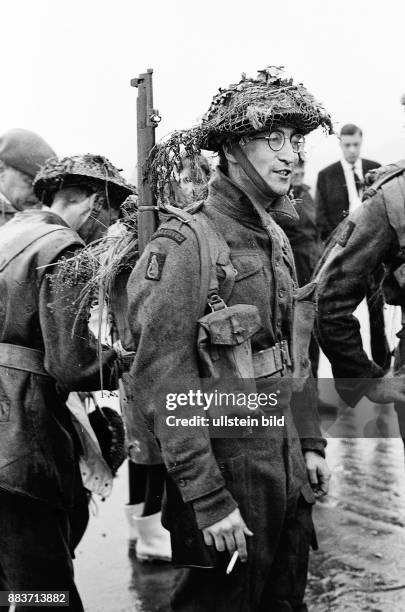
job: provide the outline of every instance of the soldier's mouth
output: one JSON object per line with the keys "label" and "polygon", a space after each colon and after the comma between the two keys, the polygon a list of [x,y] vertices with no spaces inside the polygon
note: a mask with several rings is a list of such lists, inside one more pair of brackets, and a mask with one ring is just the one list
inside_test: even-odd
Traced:
{"label": "soldier's mouth", "polygon": [[292,172],[290,169],[282,169],[284,170],[275,171],[275,173],[283,177],[287,178],[291,176]]}

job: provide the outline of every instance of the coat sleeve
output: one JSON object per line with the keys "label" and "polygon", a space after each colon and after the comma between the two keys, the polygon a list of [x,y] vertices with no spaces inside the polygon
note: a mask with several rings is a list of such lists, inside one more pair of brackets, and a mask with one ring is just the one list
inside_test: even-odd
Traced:
{"label": "coat sleeve", "polygon": [[317,277],[317,314],[316,329],[319,342],[322,349],[331,363],[337,390],[348,404],[354,406],[365,393],[370,379],[383,376],[384,372],[379,366],[369,359],[363,348],[359,322],[352,314],[366,294],[366,282],[368,274],[399,251],[395,233],[389,223],[382,195],[378,192],[372,199],[366,202],[341,224],[330,244]]}
{"label": "coat sleeve", "polygon": [[178,393],[188,394],[190,390],[202,389],[199,375],[196,344],[199,307],[200,267],[198,244],[191,229],[174,220],[166,226],[166,236],[154,238],[148,245],[131,275],[127,286],[129,323],[136,347],[136,356],[131,370],[132,398],[137,410],[141,410],[160,443],[163,459],[169,474],[177,485],[184,501],[192,502],[199,528],[203,528],[227,516],[237,505],[225,487],[225,483],[213,453],[208,432],[204,427],[179,424],[172,426],[167,424],[167,418],[188,418],[193,415],[205,416],[203,409],[193,409],[191,402],[181,406],[176,404],[175,397]]}
{"label": "coat sleeve", "polygon": [[[92,391],[101,389],[100,365],[103,375],[103,389],[114,389],[118,387],[113,375],[113,369],[116,356],[115,351],[108,349],[103,350],[99,358],[96,340],[88,326],[88,321],[86,317],[76,318],[77,310],[75,304],[83,287],[80,282],[72,286],[56,287],[55,279],[58,272],[56,266],[52,266],[49,273],[43,275],[39,289],[39,319],[44,342],[45,359],[44,363],[46,371],[55,379],[63,391]],[[64,256],[68,258],[75,254],[75,250],[68,249],[59,254],[59,258]]]}

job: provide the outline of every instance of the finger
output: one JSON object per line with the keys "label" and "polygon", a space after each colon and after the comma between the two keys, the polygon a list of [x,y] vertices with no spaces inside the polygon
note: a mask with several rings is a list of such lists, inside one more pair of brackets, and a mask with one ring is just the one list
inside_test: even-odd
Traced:
{"label": "finger", "polygon": [[224,538],[226,547],[229,553],[232,555],[236,549],[236,544],[233,532],[231,532],[223,535]]}
{"label": "finger", "polygon": [[209,531],[203,530],[203,535],[205,544],[208,546],[213,546],[214,544],[214,539],[212,535]]}
{"label": "finger", "polygon": [[314,485],[318,484],[318,481],[317,472],[315,468],[309,468],[308,470],[307,468],[308,477],[311,484]]}
{"label": "finger", "polygon": [[244,530],[239,529],[234,532],[234,535],[237,549],[239,554],[239,557],[242,562],[245,562],[247,559],[247,550],[246,539],[244,534]]}
{"label": "finger", "polygon": [[216,549],[218,552],[222,552],[225,551],[225,543],[223,538],[222,535],[214,535],[215,545]]}
{"label": "finger", "polygon": [[321,478],[320,481],[320,490],[323,495],[325,495],[328,493],[329,489],[329,482],[330,478],[324,479],[325,478]]}
{"label": "finger", "polygon": [[243,529],[244,534],[250,537],[254,535],[252,531],[245,525],[245,527]]}

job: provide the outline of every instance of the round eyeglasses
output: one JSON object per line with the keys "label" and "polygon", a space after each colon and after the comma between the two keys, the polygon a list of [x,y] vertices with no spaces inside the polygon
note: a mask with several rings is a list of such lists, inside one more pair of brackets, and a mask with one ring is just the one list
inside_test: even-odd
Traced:
{"label": "round eyeglasses", "polygon": [[[280,151],[283,147],[285,143],[286,137],[282,131],[278,130],[273,130],[268,136],[264,136],[252,137],[248,140],[261,140],[259,139],[267,140],[268,145],[272,151]],[[301,134],[296,133],[290,136],[290,141],[293,152],[298,153],[302,152],[304,148],[305,144],[305,137]]]}

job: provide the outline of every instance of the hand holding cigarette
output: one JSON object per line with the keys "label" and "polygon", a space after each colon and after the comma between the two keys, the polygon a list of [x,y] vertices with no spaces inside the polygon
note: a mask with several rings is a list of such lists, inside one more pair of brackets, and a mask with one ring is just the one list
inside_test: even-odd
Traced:
{"label": "hand holding cigarette", "polygon": [[232,555],[237,552],[241,562],[247,561],[247,553],[246,536],[252,537],[253,534],[246,525],[242,517],[238,508],[235,508],[229,515],[217,522],[202,530],[206,546],[215,546],[218,551],[222,552],[226,550]]}

